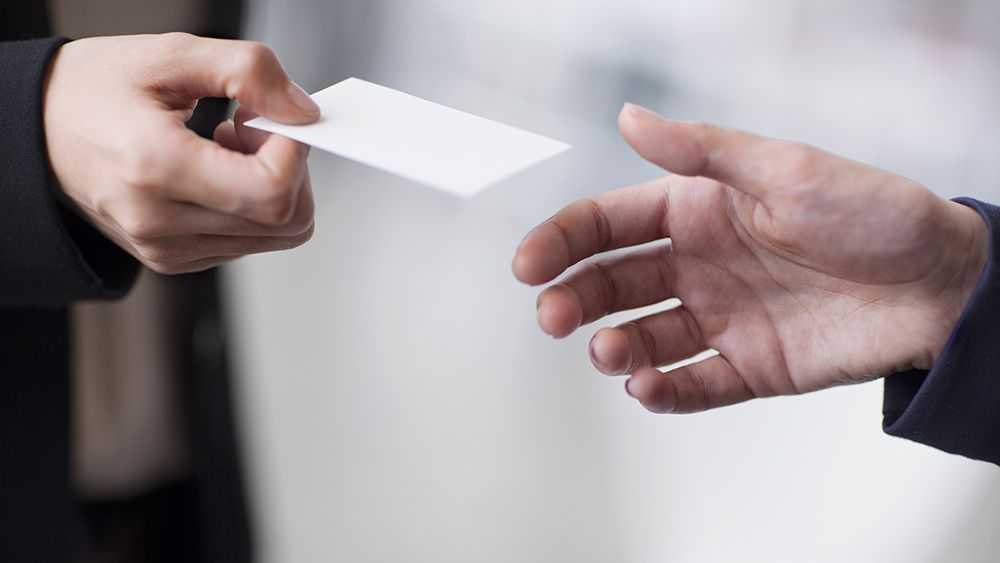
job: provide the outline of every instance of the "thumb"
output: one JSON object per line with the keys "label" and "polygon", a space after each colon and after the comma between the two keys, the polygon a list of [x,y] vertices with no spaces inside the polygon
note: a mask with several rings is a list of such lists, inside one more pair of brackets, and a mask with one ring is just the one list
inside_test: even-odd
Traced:
{"label": "thumb", "polygon": [[251,111],[279,122],[290,124],[302,124],[314,122],[320,117],[320,108],[288,75],[271,49],[265,45],[254,42],[203,38],[183,33],[172,33],[152,37],[163,42],[167,54],[165,64],[160,66],[162,75],[157,77],[160,88],[185,94],[192,99],[204,97],[224,97],[235,100]]}
{"label": "thumb", "polygon": [[643,158],[671,172],[686,176],[702,176],[722,182],[760,199],[765,199],[768,188],[764,172],[767,164],[787,143],[736,130],[723,128],[707,124],[666,119],[649,110],[627,102],[619,114],[619,128],[625,140]]}

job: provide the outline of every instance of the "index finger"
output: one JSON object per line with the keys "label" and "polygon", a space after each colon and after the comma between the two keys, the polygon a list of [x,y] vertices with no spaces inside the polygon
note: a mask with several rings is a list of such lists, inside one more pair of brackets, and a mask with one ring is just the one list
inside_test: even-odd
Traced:
{"label": "index finger", "polygon": [[620,189],[577,201],[565,207],[526,235],[518,247],[512,265],[514,275],[521,281],[530,285],[538,285],[552,280],[570,266],[592,255],[609,250],[640,244],[668,236],[666,222],[668,203],[669,177]]}
{"label": "index finger", "polygon": [[263,44],[250,41],[204,38],[181,33],[170,33],[149,38],[160,51],[160,63],[152,70],[157,88],[173,93],[181,93],[183,98],[194,100],[204,97],[224,97],[236,100],[242,105],[257,113],[283,123],[302,124],[314,122],[320,117],[320,108],[289,76],[272,50]]}

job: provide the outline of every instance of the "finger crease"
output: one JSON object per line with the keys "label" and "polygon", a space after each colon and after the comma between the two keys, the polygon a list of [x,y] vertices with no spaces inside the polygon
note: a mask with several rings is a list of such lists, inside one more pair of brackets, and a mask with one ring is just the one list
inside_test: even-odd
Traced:
{"label": "finger crease", "polygon": [[661,250],[661,259],[657,263],[658,267],[657,272],[659,279],[660,286],[672,294],[673,291],[675,276],[674,267],[671,261],[672,255],[672,245],[666,243]]}
{"label": "finger crease", "polygon": [[559,231],[564,244],[566,255],[566,259],[565,264],[572,264],[576,262],[576,258],[573,254],[568,234],[565,228],[556,220],[553,220],[549,222],[556,227]]}
{"label": "finger crease", "polygon": [[671,388],[673,399],[673,405],[671,405],[669,409],[663,409],[663,412],[677,412],[680,401],[680,395],[677,386],[669,372],[665,373],[661,372],[665,384]]}
{"label": "finger crease", "polygon": [[602,310],[600,316],[615,311],[615,307],[618,301],[618,290],[614,279],[609,270],[605,265],[595,261],[592,265],[598,276],[602,299]]}
{"label": "finger crease", "polygon": [[600,204],[592,198],[584,199],[591,207],[597,236],[600,251],[604,251],[609,247],[612,236],[610,224],[603,209]]}
{"label": "finger crease", "polygon": [[729,364],[731,375],[741,382],[744,389],[748,398],[758,398],[758,394],[754,391],[745,378],[741,377],[736,370],[734,366],[733,367],[731,363]]}
{"label": "finger crease", "polygon": [[701,394],[701,407],[699,410],[703,411],[709,409],[709,395],[706,382],[702,376],[698,372],[696,368],[693,365],[688,367],[689,372],[697,384]]}
{"label": "finger crease", "polygon": [[703,335],[699,325],[689,311],[685,308],[681,307],[679,310],[682,320],[686,326],[688,334],[692,337],[696,347],[700,350],[705,348],[708,346],[704,341]]}
{"label": "finger crease", "polygon": [[669,180],[665,184],[663,191],[663,196],[660,200],[660,206],[659,215],[661,219],[659,226],[660,231],[657,238],[665,238],[669,236],[669,228],[668,213],[670,208],[669,201]]}
{"label": "finger crease", "polygon": [[[649,365],[653,365],[659,361],[659,356],[655,339],[650,331],[644,326],[637,322],[631,322],[626,324],[633,326],[636,330],[641,341],[647,352],[646,361]],[[630,365],[628,372],[640,367],[641,362],[638,362],[634,354],[631,367]]]}

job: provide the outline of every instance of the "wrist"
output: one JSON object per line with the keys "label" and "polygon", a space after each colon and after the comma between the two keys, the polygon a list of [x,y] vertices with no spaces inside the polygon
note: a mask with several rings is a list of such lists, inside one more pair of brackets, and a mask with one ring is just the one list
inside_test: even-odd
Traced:
{"label": "wrist", "polygon": [[933,336],[928,348],[929,365],[916,366],[929,370],[940,356],[974,293],[988,260],[990,241],[990,234],[986,223],[982,217],[975,209],[955,201],[947,201],[945,215],[948,224],[954,225],[949,241],[942,254],[942,264],[945,274],[942,278],[944,281],[935,303],[936,330],[932,331]]}

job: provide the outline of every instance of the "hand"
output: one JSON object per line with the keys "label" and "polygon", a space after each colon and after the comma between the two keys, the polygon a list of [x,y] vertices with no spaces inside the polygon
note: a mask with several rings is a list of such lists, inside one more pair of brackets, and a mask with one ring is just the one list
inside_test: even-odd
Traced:
{"label": "hand", "polygon": [[[802,393],[835,385],[865,381],[908,368],[930,368],[941,352],[977,282],[986,260],[987,229],[975,210],[942,199],[909,180],[802,145],[701,124],[672,121],[627,104],[618,122],[625,138],[642,157],[677,175],[574,202],[528,234],[519,246],[512,267],[517,278],[531,286],[551,281],[568,267],[601,252],[658,240],[662,242],[609,257],[592,258],[540,293],[537,304],[540,327],[557,338],[609,314],[679,297],[680,306],[597,332],[589,344],[593,364],[605,374],[632,374],[625,389],[653,412],[693,412],[759,397]],[[653,368],[687,359],[711,347],[720,354],[665,373]]]}
{"label": "hand", "polygon": [[[309,240],[313,230],[313,204],[306,162],[308,147],[285,138],[243,128],[241,124],[255,112],[286,123],[308,123],[319,119],[319,108],[287,75],[272,52],[265,46],[250,42],[207,39],[179,33],[85,39],[63,45],[52,62],[44,94],[44,122],[49,158],[63,199],[101,232],[153,270],[163,273],[181,273],[205,269],[246,254],[293,248]],[[213,142],[199,137],[184,126],[201,97],[228,97],[243,105],[234,122],[219,124]]]}

